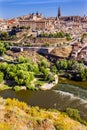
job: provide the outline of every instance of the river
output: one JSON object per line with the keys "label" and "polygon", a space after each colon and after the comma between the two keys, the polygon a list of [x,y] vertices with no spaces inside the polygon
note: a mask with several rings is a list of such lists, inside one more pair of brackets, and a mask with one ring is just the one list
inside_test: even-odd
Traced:
{"label": "river", "polygon": [[59,83],[55,88],[55,90],[60,90],[61,91],[70,93],[75,95],[76,96],[81,98],[87,100],[87,82],[82,82],[76,81],[78,82],[74,81],[64,78],[59,78]]}
{"label": "river", "polygon": [[[12,90],[9,89],[9,90],[0,91],[0,96],[2,96],[4,98],[16,98],[21,101],[23,101],[32,106],[38,106],[42,108],[53,108],[63,111],[68,107],[75,108],[79,110],[82,117],[87,120],[87,90],[79,87],[79,83],[78,86],[76,81],[76,85],[71,83],[66,80],[60,80],[59,84],[55,87],[54,88],[53,90],[41,91],[33,91],[35,92],[28,90],[23,90],[16,92]],[[85,86],[86,85],[82,86],[85,87]],[[86,84],[87,86],[87,81]]]}

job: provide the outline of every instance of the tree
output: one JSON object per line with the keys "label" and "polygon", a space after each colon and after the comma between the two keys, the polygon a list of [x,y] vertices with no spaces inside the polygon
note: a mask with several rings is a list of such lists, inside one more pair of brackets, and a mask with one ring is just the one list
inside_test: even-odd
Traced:
{"label": "tree", "polygon": [[0,83],[2,83],[4,76],[4,75],[1,71],[0,73]]}
{"label": "tree", "polygon": [[68,66],[68,61],[65,59],[62,60],[58,61],[57,60],[56,65],[57,69],[60,70],[61,69],[62,70],[66,70]]}
{"label": "tree", "polygon": [[6,71],[6,78],[12,80],[13,78],[13,81],[16,75],[16,72],[17,70],[15,65],[13,64],[8,64],[8,65],[5,71]]}
{"label": "tree", "polygon": [[0,42],[0,55],[3,55],[6,50],[6,49],[3,42]]}
{"label": "tree", "polygon": [[83,81],[86,81],[87,79],[87,68],[85,68],[81,65],[78,69],[79,79]]}
{"label": "tree", "polygon": [[72,39],[69,33],[67,33],[65,34],[67,41],[68,41]]}
{"label": "tree", "polygon": [[9,36],[10,35],[6,32],[1,32],[0,37],[1,40],[7,40]]}
{"label": "tree", "polygon": [[39,62],[39,69],[40,67],[49,68],[50,64],[47,60],[43,60]]}
{"label": "tree", "polygon": [[50,72],[49,68],[45,68],[43,67],[42,66],[41,71],[43,75],[44,80],[47,81],[50,74]]}
{"label": "tree", "polygon": [[28,65],[27,67],[26,63],[21,63],[23,64],[18,64],[17,66],[17,70],[21,70],[28,71]]}
{"label": "tree", "polygon": [[4,74],[6,72],[8,65],[6,62],[2,62],[4,63],[0,63],[0,72],[1,70]]}
{"label": "tree", "polygon": [[30,83],[34,78],[34,77],[33,73],[27,72],[29,71],[18,70],[14,79],[17,84],[20,85],[26,85],[26,83]]}
{"label": "tree", "polygon": [[54,73],[57,73],[57,69],[55,65],[51,67],[51,71]]}

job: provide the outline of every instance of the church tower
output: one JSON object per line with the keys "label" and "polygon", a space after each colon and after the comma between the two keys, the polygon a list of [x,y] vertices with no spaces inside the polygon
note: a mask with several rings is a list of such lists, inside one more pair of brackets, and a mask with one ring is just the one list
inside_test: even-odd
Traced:
{"label": "church tower", "polygon": [[58,10],[58,14],[57,17],[59,18],[61,15],[61,11],[59,6]]}

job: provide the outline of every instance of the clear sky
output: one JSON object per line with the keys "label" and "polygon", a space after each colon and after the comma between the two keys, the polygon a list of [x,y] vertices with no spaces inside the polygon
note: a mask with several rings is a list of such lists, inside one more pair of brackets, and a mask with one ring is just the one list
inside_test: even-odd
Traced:
{"label": "clear sky", "polygon": [[35,12],[37,12],[37,11],[43,14],[43,16],[47,17],[48,16],[57,16],[58,7],[60,6],[61,10],[61,14],[64,16],[71,15],[78,15],[83,16],[84,14],[87,15],[87,0],[0,0],[0,18],[12,18],[14,17],[23,15]]}

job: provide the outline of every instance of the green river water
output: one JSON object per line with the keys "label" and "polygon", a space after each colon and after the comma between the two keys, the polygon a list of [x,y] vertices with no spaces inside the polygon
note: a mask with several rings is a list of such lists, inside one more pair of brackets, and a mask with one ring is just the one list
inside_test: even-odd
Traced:
{"label": "green river water", "polygon": [[[9,89],[9,90],[0,91],[0,96],[2,96],[4,98],[16,98],[21,101],[23,101],[32,106],[38,106],[42,108],[52,108],[57,109],[63,111],[68,107],[75,108],[79,110],[82,117],[87,120],[87,92],[86,88],[87,86],[87,82],[77,82],[65,79],[59,79],[59,84],[51,90],[43,91],[33,91],[35,92],[28,90],[23,90],[16,92],[12,90]],[[83,89],[84,88],[86,89]]]}

